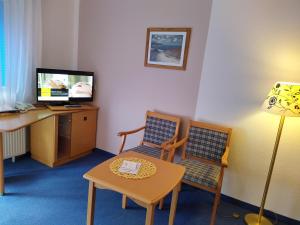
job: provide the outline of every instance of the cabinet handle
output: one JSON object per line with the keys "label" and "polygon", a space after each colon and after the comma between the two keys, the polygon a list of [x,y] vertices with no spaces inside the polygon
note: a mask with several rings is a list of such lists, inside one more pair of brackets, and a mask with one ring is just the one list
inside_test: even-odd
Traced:
{"label": "cabinet handle", "polygon": [[87,116],[84,116],[83,120],[86,121],[87,121]]}

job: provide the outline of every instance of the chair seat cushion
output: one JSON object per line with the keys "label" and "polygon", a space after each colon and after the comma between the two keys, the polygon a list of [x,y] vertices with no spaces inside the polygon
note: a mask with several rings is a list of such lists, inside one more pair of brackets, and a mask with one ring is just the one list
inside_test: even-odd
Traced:
{"label": "chair seat cushion", "polygon": [[161,155],[161,150],[157,148],[151,147],[144,145],[140,145],[134,148],[126,150],[129,151],[133,151],[143,154],[156,158],[158,158],[159,159]]}
{"label": "chair seat cushion", "polygon": [[198,184],[212,188],[216,189],[220,175],[221,169],[219,166],[214,165],[201,162],[196,160],[186,159],[178,162],[177,163],[181,165],[185,166],[186,170],[183,180],[185,180]]}

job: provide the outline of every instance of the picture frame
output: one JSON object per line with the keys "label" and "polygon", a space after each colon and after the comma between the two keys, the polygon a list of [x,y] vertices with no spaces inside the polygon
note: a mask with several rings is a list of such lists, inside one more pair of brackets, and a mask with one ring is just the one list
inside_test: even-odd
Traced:
{"label": "picture frame", "polygon": [[171,69],[182,70],[186,70],[187,60],[190,41],[191,32],[191,28],[148,28],[147,31],[146,44],[145,55],[144,66],[151,67]]}

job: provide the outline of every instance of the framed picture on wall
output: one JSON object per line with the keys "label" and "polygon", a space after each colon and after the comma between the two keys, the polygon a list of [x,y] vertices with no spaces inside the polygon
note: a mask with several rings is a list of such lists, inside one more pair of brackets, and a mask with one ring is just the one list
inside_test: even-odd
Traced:
{"label": "framed picture on wall", "polygon": [[186,70],[187,61],[189,45],[191,33],[191,28],[148,28],[147,31],[145,58],[144,65],[150,67],[165,68],[169,69]]}

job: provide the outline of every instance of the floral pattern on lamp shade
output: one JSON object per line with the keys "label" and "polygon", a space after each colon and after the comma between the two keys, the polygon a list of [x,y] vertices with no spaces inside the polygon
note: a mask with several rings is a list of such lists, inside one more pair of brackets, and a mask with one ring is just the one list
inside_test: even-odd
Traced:
{"label": "floral pattern on lamp shade", "polygon": [[264,102],[263,107],[265,111],[286,116],[300,116],[300,83],[299,83],[277,82],[273,87]]}

